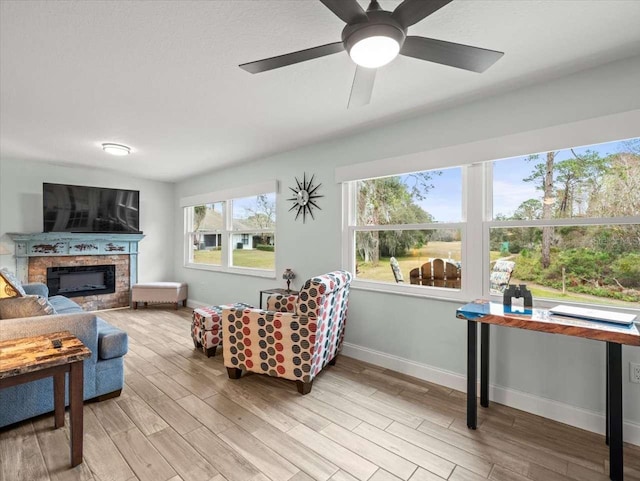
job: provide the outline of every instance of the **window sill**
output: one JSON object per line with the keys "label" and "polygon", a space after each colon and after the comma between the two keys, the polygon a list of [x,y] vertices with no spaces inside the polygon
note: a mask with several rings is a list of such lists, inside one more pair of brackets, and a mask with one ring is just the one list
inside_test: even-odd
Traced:
{"label": "window sill", "polygon": [[355,279],[351,285],[351,289],[410,297],[414,297],[444,301],[459,303],[465,303],[469,302],[469,296],[464,294],[462,290],[434,287],[420,286],[402,283],[398,284],[394,284],[370,281],[366,281]]}
{"label": "window sill", "polygon": [[185,263],[182,267],[189,269],[201,270],[215,272],[263,278],[276,279],[275,271],[249,268],[231,267],[225,267],[217,265],[213,265],[189,263]]}

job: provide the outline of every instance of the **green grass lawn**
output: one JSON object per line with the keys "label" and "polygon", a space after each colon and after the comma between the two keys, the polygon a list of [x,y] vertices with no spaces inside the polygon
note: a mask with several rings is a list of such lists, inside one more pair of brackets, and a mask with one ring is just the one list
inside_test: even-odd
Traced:
{"label": "green grass lawn", "polygon": [[[275,269],[275,252],[264,251],[255,249],[251,250],[237,249],[233,249],[233,266],[240,267],[247,267],[261,269]],[[221,250],[198,250],[194,252],[194,263],[217,265],[221,265]]]}

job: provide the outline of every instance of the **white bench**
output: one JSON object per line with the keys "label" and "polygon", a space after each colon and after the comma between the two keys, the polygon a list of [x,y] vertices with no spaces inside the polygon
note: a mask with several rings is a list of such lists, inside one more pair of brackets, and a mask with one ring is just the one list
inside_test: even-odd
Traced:
{"label": "white bench", "polygon": [[132,287],[132,301],[133,309],[137,309],[138,303],[142,302],[146,308],[149,303],[173,303],[177,311],[180,301],[186,308],[188,289],[187,284],[179,282],[153,282],[149,283],[143,283],[137,284]]}

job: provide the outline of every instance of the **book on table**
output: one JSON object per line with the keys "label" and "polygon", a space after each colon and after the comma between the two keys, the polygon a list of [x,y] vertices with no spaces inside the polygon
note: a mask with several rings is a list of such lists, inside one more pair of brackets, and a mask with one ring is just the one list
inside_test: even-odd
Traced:
{"label": "book on table", "polygon": [[595,309],[563,305],[559,305],[550,309],[549,312],[556,315],[579,318],[584,319],[603,322],[607,322],[624,325],[629,325],[633,324],[637,316],[633,314],[622,313]]}

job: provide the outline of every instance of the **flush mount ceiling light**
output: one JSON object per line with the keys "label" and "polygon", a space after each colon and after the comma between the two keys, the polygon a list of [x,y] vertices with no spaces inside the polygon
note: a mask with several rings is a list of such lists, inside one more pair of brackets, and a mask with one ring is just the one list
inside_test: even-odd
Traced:
{"label": "flush mount ceiling light", "polygon": [[130,154],[131,148],[127,146],[119,144],[111,143],[102,143],[102,149],[106,152],[112,155],[121,156],[125,156]]}
{"label": "flush mount ceiling light", "polygon": [[392,11],[383,10],[378,0],[371,0],[365,12],[357,0],[318,0],[323,4],[345,23],[340,41],[247,63],[241,64],[241,68],[251,73],[255,74],[338,53],[346,50],[356,65],[356,70],[348,103],[349,107],[366,105],[370,101],[376,74],[376,69],[389,63],[399,55],[475,72],[483,72],[503,56],[502,52],[459,44],[448,41],[406,34],[409,28],[433,14],[453,0],[404,0]]}

